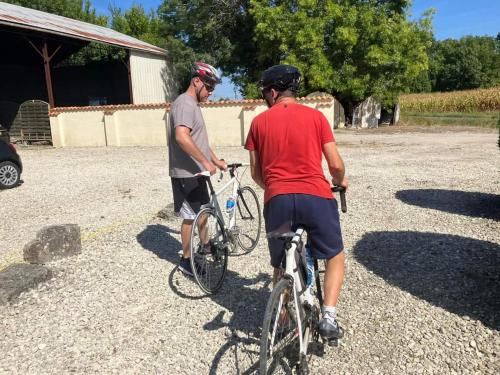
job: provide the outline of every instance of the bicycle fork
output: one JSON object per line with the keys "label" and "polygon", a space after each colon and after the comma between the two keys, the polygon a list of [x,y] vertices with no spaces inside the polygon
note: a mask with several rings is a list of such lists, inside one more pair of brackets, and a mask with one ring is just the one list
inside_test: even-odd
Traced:
{"label": "bicycle fork", "polygon": [[304,290],[298,290],[304,283],[299,272],[299,266],[295,259],[295,252],[301,240],[301,237],[304,232],[303,228],[298,228],[295,233],[295,234],[290,242],[290,248],[286,252],[286,265],[285,274],[293,276],[293,288],[295,309],[297,312],[297,321],[300,350],[301,355],[306,356],[307,354],[307,347],[304,339],[302,327],[304,323],[302,319],[303,314],[302,311],[303,303],[301,294]]}

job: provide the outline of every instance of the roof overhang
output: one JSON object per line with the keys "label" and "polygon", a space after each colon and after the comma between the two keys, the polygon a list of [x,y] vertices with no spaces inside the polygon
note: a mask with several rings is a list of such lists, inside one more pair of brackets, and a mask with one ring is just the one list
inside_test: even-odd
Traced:
{"label": "roof overhang", "polygon": [[108,28],[52,14],[15,5],[0,2],[0,25],[5,25],[30,30],[41,31],[45,33],[58,35],[88,41],[92,41],[106,44],[127,49],[146,52],[157,55],[167,55],[165,50],[150,44]]}

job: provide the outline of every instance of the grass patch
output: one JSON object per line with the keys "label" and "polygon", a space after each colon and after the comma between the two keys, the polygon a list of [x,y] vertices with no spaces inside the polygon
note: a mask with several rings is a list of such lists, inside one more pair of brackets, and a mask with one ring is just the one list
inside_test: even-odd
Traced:
{"label": "grass patch", "polygon": [[500,112],[472,112],[468,113],[454,112],[401,112],[401,121],[410,125],[448,125],[471,126],[494,128],[498,126],[500,116]]}

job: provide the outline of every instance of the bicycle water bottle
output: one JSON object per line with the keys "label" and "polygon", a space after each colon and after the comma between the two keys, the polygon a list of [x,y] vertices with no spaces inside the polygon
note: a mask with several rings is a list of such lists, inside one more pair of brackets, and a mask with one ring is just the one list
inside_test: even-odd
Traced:
{"label": "bicycle water bottle", "polygon": [[306,263],[307,275],[305,293],[305,300],[311,305],[313,304],[312,287],[314,280],[314,259],[312,256],[312,252],[311,248],[307,245],[305,247],[305,259]]}
{"label": "bicycle water bottle", "polygon": [[235,204],[235,200],[234,197],[230,196],[227,200],[226,203],[226,211],[229,215],[230,214],[233,212]]}
{"label": "bicycle water bottle", "polygon": [[312,252],[311,248],[307,245],[305,247],[305,258],[306,262],[307,274],[306,288],[311,288],[313,284],[314,280],[314,259],[311,254]]}

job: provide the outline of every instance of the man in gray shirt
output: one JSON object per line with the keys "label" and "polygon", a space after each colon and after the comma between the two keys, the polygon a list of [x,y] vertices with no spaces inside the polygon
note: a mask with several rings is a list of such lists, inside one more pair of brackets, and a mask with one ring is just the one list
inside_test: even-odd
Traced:
{"label": "man in gray shirt", "polygon": [[201,207],[209,202],[209,196],[207,187],[203,178],[194,177],[200,171],[209,171],[211,175],[215,174],[217,168],[224,170],[228,169],[226,163],[218,158],[209,146],[207,131],[199,104],[206,101],[216,86],[221,80],[217,72],[211,65],[201,62],[196,62],[191,69],[192,76],[189,87],[173,102],[170,113],[168,145],[169,157],[169,168],[172,184],[175,213],[183,219],[181,227],[182,255],[179,266],[179,270],[188,275],[193,275],[190,260],[190,236],[194,218]]}

